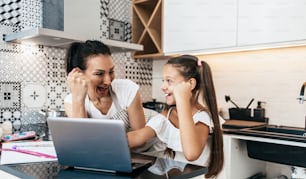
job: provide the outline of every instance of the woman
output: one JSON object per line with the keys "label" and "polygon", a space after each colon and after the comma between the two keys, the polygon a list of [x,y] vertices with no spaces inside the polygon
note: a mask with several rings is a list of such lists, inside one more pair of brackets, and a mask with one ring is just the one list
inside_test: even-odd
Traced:
{"label": "woman", "polygon": [[156,136],[167,145],[167,150],[164,152],[170,157],[180,161],[189,162],[195,164],[208,166],[208,172],[205,176],[209,178],[217,176],[222,170],[224,160],[223,147],[223,138],[218,115],[216,98],[212,76],[209,65],[205,62],[200,60],[193,56],[183,55],[169,60],[165,65],[163,69],[163,82],[162,89],[165,95],[168,107],[160,114],[150,119],[144,128],[137,130],[128,133],[129,145],[132,148],[140,146],[150,139]]}
{"label": "woman", "polygon": [[73,43],[68,50],[67,57],[67,80],[69,89],[71,93],[65,98],[64,105],[65,111],[68,117],[87,118],[105,118],[120,119],[124,121],[127,130],[133,130],[142,128],[145,124],[145,120],[138,85],[131,81],[126,79],[115,79],[115,66],[114,66],[110,50],[106,45],[99,41],[93,41],[89,40],[83,43]]}

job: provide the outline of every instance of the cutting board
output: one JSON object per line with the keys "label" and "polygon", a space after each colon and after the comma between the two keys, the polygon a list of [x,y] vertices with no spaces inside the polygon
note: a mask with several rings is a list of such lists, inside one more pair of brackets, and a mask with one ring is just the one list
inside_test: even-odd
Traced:
{"label": "cutting board", "polygon": [[262,126],[268,124],[264,122],[247,121],[243,120],[225,120],[227,121],[223,123],[222,127],[225,129],[237,129],[253,127]]}

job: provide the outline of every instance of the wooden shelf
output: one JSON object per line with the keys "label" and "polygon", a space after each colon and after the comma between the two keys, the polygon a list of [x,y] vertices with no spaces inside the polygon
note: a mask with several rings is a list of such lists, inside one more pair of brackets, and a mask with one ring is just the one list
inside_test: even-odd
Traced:
{"label": "wooden shelf", "polygon": [[132,38],[132,42],[135,43],[141,44],[145,47],[143,51],[138,51],[133,53],[134,58],[147,58],[163,56],[162,39],[162,0],[133,0],[133,4]]}

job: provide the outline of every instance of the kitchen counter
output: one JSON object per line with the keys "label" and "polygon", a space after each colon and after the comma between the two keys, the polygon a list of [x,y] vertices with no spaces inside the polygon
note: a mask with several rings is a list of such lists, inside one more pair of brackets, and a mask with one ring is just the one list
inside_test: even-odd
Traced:
{"label": "kitchen counter", "polygon": [[233,139],[236,139],[252,141],[262,142],[278,144],[294,146],[301,147],[306,147],[306,143],[302,142],[291,141],[285,140],[275,139],[264,137],[248,136],[247,134],[243,133],[237,133],[232,131],[230,132],[226,131],[228,132],[224,132],[226,136],[227,135],[229,136]]}
{"label": "kitchen counter", "polygon": [[[266,123],[260,122],[249,121],[239,120],[228,120],[222,125],[224,134],[233,136],[231,137],[233,138],[245,140],[263,142],[272,143],[286,145],[302,147],[306,147],[306,136],[299,134],[301,135],[294,135],[290,133],[277,133],[278,130],[291,130],[295,132],[296,131],[301,133],[306,132],[301,128],[288,127],[282,126],[270,125]],[[255,130],[253,129],[260,128],[267,128],[269,125],[271,129],[274,129],[274,131]]]}
{"label": "kitchen counter", "polygon": [[[266,131],[254,130],[250,130],[250,128],[263,128],[269,125],[266,124],[260,125],[255,124],[255,126],[240,126],[239,128],[235,127],[227,126],[227,128],[223,129],[224,135],[225,166],[228,178],[247,178],[257,173],[267,173],[265,166],[266,166],[266,162],[270,162],[290,166],[297,166],[305,168],[306,166],[306,137],[302,136],[297,137],[289,134],[287,137],[285,133],[279,133],[281,134]],[[276,129],[282,129],[283,126],[276,126]]]}
{"label": "kitchen counter", "polygon": [[208,170],[207,167],[189,164],[172,160],[153,157],[134,153],[133,156],[139,158],[148,159],[152,159],[152,165],[147,167],[138,169],[130,173],[117,173],[97,171],[91,171],[87,170],[75,169],[72,167],[65,166],[61,166],[57,161],[53,162],[43,162],[25,163],[4,165],[0,165],[0,170],[15,176],[22,178],[34,178],[38,179],[53,178],[61,179],[80,178],[114,178],[112,179],[120,178],[120,179],[124,178],[153,179],[173,177],[176,178],[190,178],[206,174]]}
{"label": "kitchen counter", "polygon": [[[143,168],[138,169],[130,173],[114,173],[110,172],[94,171],[75,169],[71,167],[65,166],[60,165],[57,161],[39,162],[22,163],[14,164],[10,164],[0,165],[0,172],[5,172],[21,178],[34,178],[38,179],[53,178],[116,178],[136,178],[140,179],[161,178],[166,178],[170,177],[179,178],[190,178],[206,174],[208,170],[208,168],[204,166],[192,165],[192,164],[175,161],[171,159],[166,159],[160,158],[134,153],[132,153],[132,157],[138,159],[142,159],[151,160],[152,164]],[[49,136],[48,129],[46,124],[30,124],[21,127],[25,131],[34,130],[44,140],[49,140]],[[0,149],[2,148],[2,144],[0,142]],[[0,151],[0,158],[1,156],[1,149]]]}

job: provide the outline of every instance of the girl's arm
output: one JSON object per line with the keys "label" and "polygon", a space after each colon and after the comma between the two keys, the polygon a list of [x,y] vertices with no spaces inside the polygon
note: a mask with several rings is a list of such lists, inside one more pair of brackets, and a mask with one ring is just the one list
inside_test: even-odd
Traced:
{"label": "girl's arm", "polygon": [[127,110],[129,118],[131,129],[134,130],[142,128],[145,126],[145,120],[144,113],[141,101],[141,98],[139,92],[137,91],[136,95],[131,104],[130,105]]}
{"label": "girl's arm", "polygon": [[192,161],[198,159],[201,154],[203,150],[209,135],[209,127],[204,124],[200,122],[194,124],[192,111],[192,107],[190,102],[191,96],[191,85],[187,82],[183,82],[175,87],[174,93],[175,97],[178,116],[179,125],[182,147],[184,155],[187,160]]}
{"label": "girl's arm", "polygon": [[129,146],[131,148],[139,147],[143,145],[150,139],[156,136],[155,132],[151,127],[147,126],[144,127],[140,129],[128,132],[127,134]]}

